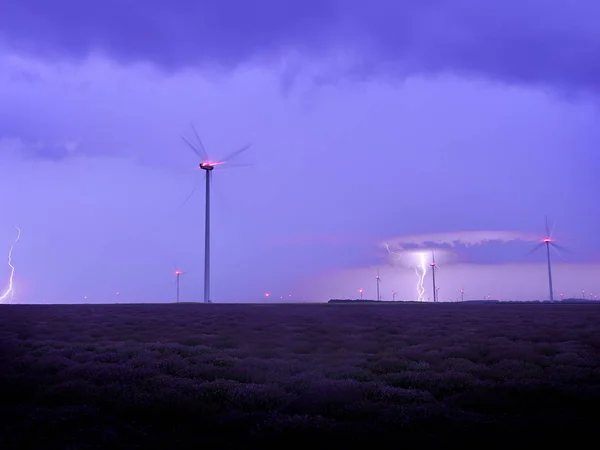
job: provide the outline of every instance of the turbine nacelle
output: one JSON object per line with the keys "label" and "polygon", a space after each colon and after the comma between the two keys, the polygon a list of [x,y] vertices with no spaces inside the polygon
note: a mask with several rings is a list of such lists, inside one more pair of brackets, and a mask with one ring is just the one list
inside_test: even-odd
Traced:
{"label": "turbine nacelle", "polygon": [[224,164],[224,162],[218,162],[204,161],[199,164],[199,167],[204,170],[212,170],[218,165]]}

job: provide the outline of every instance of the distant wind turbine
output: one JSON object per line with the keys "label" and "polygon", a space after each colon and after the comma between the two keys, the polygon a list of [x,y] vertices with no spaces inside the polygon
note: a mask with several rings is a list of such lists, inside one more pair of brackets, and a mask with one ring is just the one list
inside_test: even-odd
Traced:
{"label": "distant wind turbine", "polygon": [[564,248],[556,244],[554,239],[552,239],[551,235],[551,231],[549,226],[547,216],[545,222],[546,236],[538,245],[531,249],[529,253],[533,252],[546,245],[547,267],[548,273],[548,277],[549,293],[550,301],[554,301],[551,261],[550,248],[553,247],[559,250],[565,251]]}
{"label": "distant wind turbine", "polygon": [[379,270],[378,268],[376,277],[377,289],[377,301],[380,301],[381,297],[380,296],[380,285],[381,279],[379,274]]}
{"label": "distant wind turbine", "polygon": [[[183,135],[182,138],[185,142],[200,160],[199,165],[200,169],[204,170],[206,175],[205,202],[205,242],[204,265],[204,303],[211,303],[210,298],[210,197],[211,173],[215,168],[224,164],[231,166],[230,161],[234,158],[248,149],[251,145],[251,143],[230,154],[219,161],[211,160],[195,127],[192,125],[194,135],[196,142],[194,143]],[[192,190],[190,197],[194,194]]]}
{"label": "distant wind turbine", "polygon": [[433,301],[437,303],[438,295],[438,290],[436,287],[436,285],[435,272],[438,267],[435,261],[435,255],[433,249],[432,251],[432,262],[429,264],[432,270],[433,293]]}
{"label": "distant wind turbine", "polygon": [[176,277],[176,303],[179,303],[180,301],[180,276],[187,272],[184,272],[178,269],[176,269],[175,268],[174,273]]}

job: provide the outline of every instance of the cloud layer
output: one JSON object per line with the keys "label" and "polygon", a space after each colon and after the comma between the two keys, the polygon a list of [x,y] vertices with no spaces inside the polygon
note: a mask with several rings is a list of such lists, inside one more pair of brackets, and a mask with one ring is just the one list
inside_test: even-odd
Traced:
{"label": "cloud layer", "polygon": [[600,28],[596,26],[600,11],[600,3],[593,0],[509,0],[501,2],[483,2],[479,0],[423,0],[418,2],[405,0],[288,0],[257,0],[250,2],[239,0],[150,0],[140,3],[111,0],[90,3],[73,0],[4,0],[0,9],[0,41],[13,48],[45,56],[81,59],[95,52],[103,53],[122,63],[150,62],[168,71],[191,67],[234,68],[245,63],[262,62],[280,63],[294,53],[331,62],[332,55],[348,61],[339,75],[401,77],[408,74],[433,74],[445,72],[481,76],[508,82],[547,85],[569,90],[595,90],[600,76]]}
{"label": "cloud layer", "polygon": [[385,244],[391,248],[401,250],[408,247],[419,246],[447,246],[454,247],[459,245],[468,247],[482,245],[491,242],[501,242],[503,243],[515,241],[532,242],[539,240],[539,237],[529,233],[514,231],[503,231],[486,230],[482,231],[462,231],[404,236],[387,240]]}

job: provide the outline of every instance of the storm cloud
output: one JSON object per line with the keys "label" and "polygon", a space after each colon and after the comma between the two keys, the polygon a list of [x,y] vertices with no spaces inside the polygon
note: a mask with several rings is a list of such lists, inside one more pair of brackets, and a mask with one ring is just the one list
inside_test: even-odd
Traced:
{"label": "storm cloud", "polygon": [[48,58],[83,59],[92,54],[103,54],[121,63],[148,62],[168,72],[191,68],[230,70],[245,64],[280,64],[290,55],[301,55],[308,60],[321,60],[326,65],[334,61],[344,61],[340,70],[334,71],[334,77],[377,77],[399,79],[412,74],[437,74],[446,73],[487,78],[509,83],[548,86],[571,92],[597,90],[600,77],[600,28],[596,25],[600,12],[600,2],[584,0],[569,3],[565,0],[508,0],[500,2],[486,2],[479,0],[372,0],[256,0],[251,2],[238,0],[148,0],[144,2],[113,0],[82,2],[75,0],[4,0],[0,8],[0,41],[10,48]]}

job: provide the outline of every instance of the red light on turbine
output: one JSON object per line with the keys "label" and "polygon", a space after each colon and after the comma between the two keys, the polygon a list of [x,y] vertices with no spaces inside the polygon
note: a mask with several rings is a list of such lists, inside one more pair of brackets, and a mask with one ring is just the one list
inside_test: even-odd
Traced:
{"label": "red light on turbine", "polygon": [[181,271],[177,270],[174,272],[176,275],[180,275],[183,273]]}
{"label": "red light on turbine", "polygon": [[224,162],[222,161],[212,162],[214,161],[204,161],[200,163],[200,167],[203,168],[210,167],[214,167],[218,165],[224,164]]}
{"label": "red light on turbine", "polygon": [[550,243],[554,241],[550,238],[546,238],[542,241],[545,243]]}
{"label": "red light on turbine", "polygon": [[271,295],[268,291],[266,294],[265,292],[265,297],[267,297],[267,298],[271,296]]}

